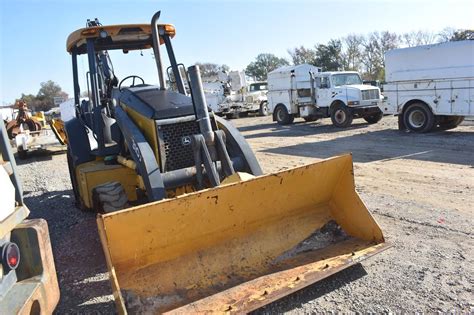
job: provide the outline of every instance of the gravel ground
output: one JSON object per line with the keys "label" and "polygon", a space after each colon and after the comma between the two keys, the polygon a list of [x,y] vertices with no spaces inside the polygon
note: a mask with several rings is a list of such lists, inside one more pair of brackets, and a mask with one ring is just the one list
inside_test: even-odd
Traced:
{"label": "gravel ground", "polygon": [[[474,125],[471,121],[451,131],[440,131],[422,135],[401,133],[396,130],[396,119],[387,116],[377,125],[369,125],[355,120],[353,128],[342,130],[333,128],[328,120],[312,123],[298,122],[291,126],[278,126],[268,117],[251,117],[231,121],[244,133],[266,173],[304,164],[345,152],[352,152],[355,166],[355,178],[357,190],[383,230],[387,240],[393,244],[392,248],[363,262],[256,311],[257,314],[283,313],[313,313],[317,311],[360,312],[474,312],[474,250],[474,237],[472,229],[474,221]],[[56,313],[111,313],[115,310],[104,259],[97,232],[94,214],[79,211],[75,207],[64,154],[32,156],[18,165],[23,184],[25,201],[31,211],[31,216],[44,218],[48,221],[61,291],[61,299]]]}

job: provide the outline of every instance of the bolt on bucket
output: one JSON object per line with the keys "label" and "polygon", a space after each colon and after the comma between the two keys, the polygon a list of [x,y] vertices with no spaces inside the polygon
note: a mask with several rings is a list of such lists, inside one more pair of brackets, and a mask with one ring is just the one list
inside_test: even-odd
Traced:
{"label": "bolt on bucket", "polygon": [[117,307],[120,313],[158,313],[249,312],[346,268],[386,248],[382,232],[355,190],[351,155],[343,155],[300,167],[247,180],[99,216],[98,220],[99,232],[106,257]]}

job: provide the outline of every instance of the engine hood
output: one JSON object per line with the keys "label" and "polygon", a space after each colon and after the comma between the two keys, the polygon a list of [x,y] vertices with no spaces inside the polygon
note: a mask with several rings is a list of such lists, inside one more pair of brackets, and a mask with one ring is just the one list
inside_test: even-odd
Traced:
{"label": "engine hood", "polygon": [[378,88],[373,86],[361,84],[357,85],[346,85],[339,87],[341,88],[345,88],[349,90],[360,90],[358,91],[371,90],[378,89]]}

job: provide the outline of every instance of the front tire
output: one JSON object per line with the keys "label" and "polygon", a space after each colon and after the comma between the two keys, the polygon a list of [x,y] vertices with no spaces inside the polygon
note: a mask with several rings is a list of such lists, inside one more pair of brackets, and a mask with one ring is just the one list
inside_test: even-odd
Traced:
{"label": "front tire", "polygon": [[275,110],[275,117],[278,124],[283,125],[287,125],[293,123],[294,119],[294,116],[288,113],[288,112],[285,106],[279,105]]}
{"label": "front tire", "polygon": [[259,116],[268,116],[269,113],[268,104],[267,102],[262,102],[260,105],[259,112]]}
{"label": "front tire", "polygon": [[331,120],[334,126],[338,127],[339,128],[346,128],[350,126],[353,120],[353,116],[349,108],[345,105],[341,103],[337,103],[333,108],[331,112]]}
{"label": "front tire", "polygon": [[92,194],[93,208],[94,212],[103,212],[108,213],[124,209],[129,206],[127,196],[123,187],[119,182],[109,182],[96,186],[93,190]]}
{"label": "front tire", "polygon": [[383,115],[383,113],[378,113],[368,116],[364,117],[364,120],[366,120],[366,122],[370,124],[374,124],[378,122],[382,119]]}
{"label": "front tire", "polygon": [[19,159],[23,159],[21,160],[27,159],[28,156],[27,151],[28,150],[23,149],[23,146],[21,145],[17,148],[17,152]]}
{"label": "front tire", "polygon": [[416,103],[409,105],[403,114],[403,120],[405,125],[407,129],[413,132],[423,133],[431,131],[433,129],[435,122],[435,118],[429,107],[423,103]]}

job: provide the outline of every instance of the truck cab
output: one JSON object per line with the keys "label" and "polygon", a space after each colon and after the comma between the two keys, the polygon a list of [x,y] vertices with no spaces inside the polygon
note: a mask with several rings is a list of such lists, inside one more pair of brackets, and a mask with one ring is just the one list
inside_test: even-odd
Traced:
{"label": "truck cab", "polygon": [[292,123],[295,117],[300,117],[308,121],[314,121],[320,118],[330,117],[335,127],[346,127],[350,126],[354,118],[363,118],[370,123],[376,123],[382,118],[382,114],[378,107],[382,99],[379,88],[363,84],[361,77],[357,72],[349,71],[321,72],[319,68],[309,65],[300,65],[280,68],[268,74],[269,91],[268,96],[270,110],[273,114],[273,119],[280,124]]}

